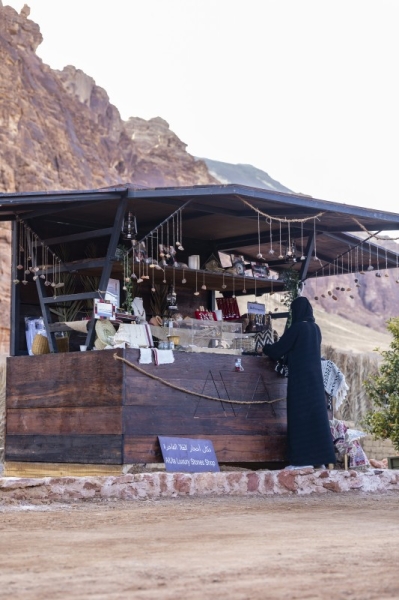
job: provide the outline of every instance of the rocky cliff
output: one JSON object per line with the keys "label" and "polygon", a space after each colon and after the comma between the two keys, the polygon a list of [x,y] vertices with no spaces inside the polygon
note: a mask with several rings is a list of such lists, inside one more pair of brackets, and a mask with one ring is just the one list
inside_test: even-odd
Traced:
{"label": "rocky cliff", "polygon": [[[167,122],[160,118],[151,119],[131,118],[126,122],[121,119],[118,109],[110,103],[107,93],[90,77],[71,65],[60,71],[51,70],[35,53],[42,40],[39,26],[29,18],[30,9],[25,5],[19,15],[13,8],[3,5],[0,0],[0,192],[13,192],[43,190],[90,189],[126,183],[152,187],[206,184],[218,182],[209,173],[205,164],[187,153],[185,144],[170,130]],[[0,313],[0,350],[6,350],[4,344],[9,327],[9,243],[10,233],[8,227],[1,227],[0,232],[0,296],[2,309]]]}
{"label": "rocky cliff", "polygon": [[0,190],[7,192],[28,190],[94,188],[127,182],[150,187],[214,183],[204,162],[197,160],[186,152],[186,146],[170,129],[165,120],[157,118],[148,121],[133,117],[127,122],[122,121],[118,109],[109,102],[108,94],[95,84],[94,80],[70,65],[60,73],[45,65],[35,53],[42,40],[39,26],[29,19],[29,9],[26,5],[19,15],[9,6],[0,7]]}

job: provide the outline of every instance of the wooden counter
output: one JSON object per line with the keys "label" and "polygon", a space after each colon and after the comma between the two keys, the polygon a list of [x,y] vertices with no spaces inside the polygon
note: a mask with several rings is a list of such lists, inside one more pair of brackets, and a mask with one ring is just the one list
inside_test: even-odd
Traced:
{"label": "wooden counter", "polygon": [[[234,372],[234,356],[219,354],[195,354],[174,352],[175,363],[159,366],[138,364],[139,350],[116,350],[117,355],[160,379],[155,380],[119,360],[114,360],[114,350],[11,357],[7,359],[5,460],[31,463],[70,463],[112,465],[163,462],[157,435],[211,439],[220,463],[281,463],[285,460],[286,437],[286,399],[269,404],[236,404],[228,400],[245,401],[271,400],[286,397],[286,381],[273,371],[274,363],[265,357],[242,356],[243,372]],[[192,394],[171,388],[164,381],[196,393]],[[200,395],[210,396],[221,400],[210,400]]]}

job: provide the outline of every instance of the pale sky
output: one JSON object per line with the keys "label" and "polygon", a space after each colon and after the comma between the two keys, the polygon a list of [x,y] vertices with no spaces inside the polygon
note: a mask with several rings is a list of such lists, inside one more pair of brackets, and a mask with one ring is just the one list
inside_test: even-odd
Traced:
{"label": "pale sky", "polygon": [[[36,52],[52,68],[60,69],[69,64],[81,69],[105,89],[124,119],[134,116],[146,119],[159,116],[168,122],[172,131],[185,143],[190,154],[231,163],[247,163],[263,170],[289,188],[322,199],[395,212],[399,212],[397,181],[399,130],[399,87],[398,80],[399,44],[399,0],[25,0],[31,8],[30,18],[39,24],[44,40]],[[2,0],[19,11],[25,2],[21,0]]]}

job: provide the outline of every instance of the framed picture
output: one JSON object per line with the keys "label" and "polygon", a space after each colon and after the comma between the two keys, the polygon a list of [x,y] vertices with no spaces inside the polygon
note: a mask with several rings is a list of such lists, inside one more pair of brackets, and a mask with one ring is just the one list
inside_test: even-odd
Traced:
{"label": "framed picture", "polygon": [[225,268],[229,268],[232,267],[232,262],[231,255],[220,251],[219,250],[218,255],[221,267],[225,269]]}
{"label": "framed picture", "polygon": [[245,273],[246,267],[244,257],[241,255],[231,255],[231,258],[232,266],[235,272],[238,276],[243,276]]}
{"label": "framed picture", "polygon": [[258,278],[266,279],[268,277],[269,271],[268,266],[265,264],[253,262],[251,262],[252,274],[253,277]]}

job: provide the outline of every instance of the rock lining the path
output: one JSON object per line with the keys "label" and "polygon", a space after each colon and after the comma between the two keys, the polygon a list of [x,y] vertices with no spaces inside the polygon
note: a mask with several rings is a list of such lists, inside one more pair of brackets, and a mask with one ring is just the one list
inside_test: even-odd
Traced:
{"label": "rock lining the path", "polygon": [[161,472],[127,474],[118,476],[62,477],[25,478],[13,477],[0,477],[0,503],[34,502],[39,503],[99,500],[141,500],[185,496],[260,496],[283,495],[304,495],[330,493],[347,493],[353,491],[372,493],[399,492],[399,470],[385,470],[369,469],[365,471],[320,470],[307,468],[293,471],[241,471],[206,473],[173,473]]}

